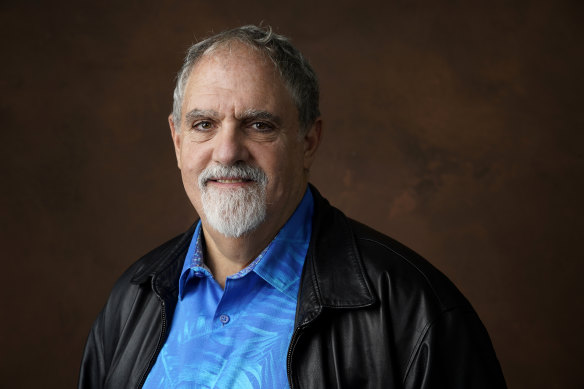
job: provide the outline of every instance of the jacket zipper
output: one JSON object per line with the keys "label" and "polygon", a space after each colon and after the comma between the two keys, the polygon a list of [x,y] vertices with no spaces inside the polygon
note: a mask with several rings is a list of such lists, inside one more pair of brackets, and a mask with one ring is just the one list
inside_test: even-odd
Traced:
{"label": "jacket zipper", "polygon": [[290,344],[287,355],[287,373],[290,389],[294,389],[295,385],[294,386],[294,381],[292,375],[292,355],[301,335],[305,328],[309,326],[320,313],[321,310],[319,309],[315,316],[308,320],[306,320],[294,329]]}
{"label": "jacket zipper", "polygon": [[156,348],[150,359],[150,360],[146,368],[137,384],[136,389],[142,388],[145,382],[146,378],[156,359],[162,347],[162,340],[164,337],[166,330],[167,321],[166,320],[166,314],[165,303],[163,299],[157,294],[158,299],[160,300],[161,306],[161,311],[162,323],[160,335],[157,344]]}
{"label": "jacket zipper", "polygon": [[302,331],[305,325],[301,325],[294,330],[288,351],[287,358],[287,372],[290,389],[294,389],[294,381],[292,375],[292,355],[297,344]]}

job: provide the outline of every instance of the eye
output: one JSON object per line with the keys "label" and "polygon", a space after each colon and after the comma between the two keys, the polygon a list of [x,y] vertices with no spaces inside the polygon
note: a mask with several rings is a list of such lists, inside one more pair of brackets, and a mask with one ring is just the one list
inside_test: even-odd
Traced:
{"label": "eye", "polygon": [[201,121],[193,123],[192,128],[199,131],[207,131],[211,130],[213,126],[211,122],[207,121]]}
{"label": "eye", "polygon": [[273,130],[273,126],[267,123],[263,122],[255,122],[251,124],[252,128],[260,132],[267,132]]}

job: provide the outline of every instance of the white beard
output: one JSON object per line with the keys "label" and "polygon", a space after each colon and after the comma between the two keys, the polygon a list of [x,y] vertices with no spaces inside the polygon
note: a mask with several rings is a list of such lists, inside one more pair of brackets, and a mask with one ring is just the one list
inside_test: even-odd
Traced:
{"label": "white beard", "polygon": [[[238,164],[233,166],[227,166],[217,165],[206,168],[199,176],[199,186],[201,193],[202,208],[207,222],[212,228],[227,237],[238,238],[254,230],[266,219],[266,195],[267,177],[261,169],[243,164]],[[253,183],[244,187],[221,189],[213,185],[207,185],[208,180],[213,177],[228,178],[240,178],[253,181]]]}

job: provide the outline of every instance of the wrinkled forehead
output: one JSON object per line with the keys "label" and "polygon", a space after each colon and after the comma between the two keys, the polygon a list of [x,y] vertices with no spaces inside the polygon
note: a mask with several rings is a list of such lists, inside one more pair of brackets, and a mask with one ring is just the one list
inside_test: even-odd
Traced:
{"label": "wrinkled forehead", "polygon": [[183,102],[183,111],[185,115],[191,110],[214,110],[218,112],[233,112],[237,114],[250,110],[270,112],[279,117],[287,123],[295,123],[298,118],[298,112],[292,97],[272,63],[263,54],[242,45],[220,47],[201,58],[192,70],[185,91]]}
{"label": "wrinkled forehead", "polygon": [[[299,120],[299,111],[293,94],[270,57],[263,51],[259,49],[238,41],[232,41],[209,47],[193,66],[190,72],[189,78],[185,86],[185,93],[182,106],[185,111],[194,108],[211,108],[209,107],[193,107],[193,105],[202,104],[200,98],[205,95],[205,102],[210,104],[212,100],[210,96],[212,90],[216,98],[223,97],[214,104],[239,101],[236,105],[243,109],[267,109],[274,111],[286,110],[286,116],[294,116],[294,121]],[[285,114],[280,111],[279,116]]]}
{"label": "wrinkled forehead", "polygon": [[201,57],[191,70],[186,89],[192,91],[195,86],[208,85],[212,84],[216,86],[225,85],[231,85],[235,90],[237,85],[244,84],[254,89],[272,90],[285,90],[286,86],[283,81],[272,62],[263,54],[257,50],[253,50],[241,44],[237,45],[225,46],[218,47],[214,50],[207,53]]}

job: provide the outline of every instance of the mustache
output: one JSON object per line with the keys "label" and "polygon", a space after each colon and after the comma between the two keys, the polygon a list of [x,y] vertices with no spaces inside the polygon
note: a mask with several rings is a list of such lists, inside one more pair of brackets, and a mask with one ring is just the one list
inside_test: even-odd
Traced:
{"label": "mustache", "polygon": [[220,165],[215,165],[208,167],[201,172],[198,178],[198,184],[201,189],[205,188],[209,180],[220,179],[240,179],[248,181],[253,181],[261,185],[267,184],[268,179],[266,174],[261,168],[243,163],[242,162],[230,166]]}

